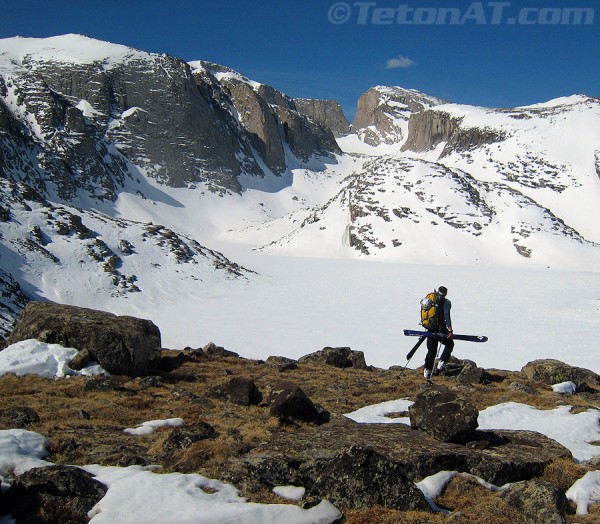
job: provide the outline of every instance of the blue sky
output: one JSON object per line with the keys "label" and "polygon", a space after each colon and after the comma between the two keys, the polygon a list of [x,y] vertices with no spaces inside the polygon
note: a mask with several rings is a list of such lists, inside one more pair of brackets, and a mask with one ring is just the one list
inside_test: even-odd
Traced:
{"label": "blue sky", "polygon": [[0,9],[0,38],[18,35],[40,37],[77,33],[154,52],[166,52],[187,60],[204,59],[232,67],[254,80],[272,85],[293,97],[331,98],[340,101],[349,119],[353,117],[359,96],[373,85],[395,85],[416,89],[451,101],[495,107],[507,107],[534,103],[576,93],[600,97],[600,2],[596,0],[493,0],[480,2],[468,0],[364,0],[341,2],[334,0],[234,0],[230,1],[78,0],[46,1],[4,0]]}

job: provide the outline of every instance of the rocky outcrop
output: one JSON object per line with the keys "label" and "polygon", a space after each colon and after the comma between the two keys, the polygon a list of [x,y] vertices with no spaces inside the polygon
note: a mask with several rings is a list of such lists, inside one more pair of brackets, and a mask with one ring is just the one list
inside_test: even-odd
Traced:
{"label": "rocky outcrop", "polygon": [[9,503],[8,508],[16,522],[89,522],[88,512],[105,496],[108,489],[105,485],[94,479],[92,475],[79,468],[71,466],[54,465],[49,467],[34,468],[16,477],[7,495]]}
{"label": "rocky outcrop", "polygon": [[139,376],[145,374],[152,359],[158,356],[161,345],[160,331],[151,321],[128,316],[119,316],[106,312],[48,302],[29,302],[23,311],[8,339],[10,344],[27,339],[37,339],[43,342],[60,344],[66,347],[73,347],[80,350],[88,350],[95,361],[110,373],[120,375]]}
{"label": "rocky outcrop", "polygon": [[[463,443],[444,443],[421,431],[416,431],[403,424],[358,424],[344,417],[333,417],[329,424],[303,427],[301,431],[277,433],[270,443],[262,444],[243,457],[232,460],[229,474],[232,481],[242,488],[250,490],[267,489],[280,485],[304,486],[308,497],[322,498],[326,497],[340,509],[378,505],[402,509],[423,508],[423,495],[407,487],[412,483],[443,470],[468,472],[496,485],[527,480],[540,475],[551,461],[560,457],[571,457],[571,453],[558,443],[538,433],[526,431],[473,432]],[[396,486],[394,493],[390,493],[391,486]]]}
{"label": "rocky outcrop", "polygon": [[459,441],[469,437],[478,426],[478,420],[479,413],[476,407],[466,400],[443,386],[428,385],[416,395],[415,401],[409,408],[409,417],[412,428],[424,430],[438,440],[445,442]]}
{"label": "rocky outcrop", "polygon": [[552,359],[542,359],[527,363],[521,370],[529,379],[541,382],[548,385],[556,384],[569,381],[575,383],[578,392],[592,390],[600,385],[600,376],[592,371],[582,368],[571,366],[563,362]]}
{"label": "rocky outcrop", "polygon": [[221,90],[219,97],[222,103],[227,100],[235,109],[234,117],[243,137],[260,156],[261,161],[276,175],[281,174],[287,167],[285,151],[287,145],[293,154],[304,162],[316,155],[329,156],[333,153],[341,152],[330,129],[310,119],[297,108],[293,99],[267,85],[254,82],[227,67],[207,62],[193,62],[194,74],[199,83],[206,82],[213,86],[212,92]]}
{"label": "rocky outcrop", "polygon": [[16,318],[18,318],[29,299],[22,290],[18,282],[8,273],[0,268],[0,339],[6,338],[12,329]]}
{"label": "rocky outcrop", "polygon": [[449,114],[442,111],[430,110],[412,114],[408,122],[408,136],[406,141],[402,147],[402,151],[407,151],[420,152],[432,150],[440,143],[447,142],[450,138],[457,130],[459,126],[459,122]]}
{"label": "rocky outcrop", "polygon": [[352,130],[349,122],[345,116],[339,103],[334,100],[300,99],[296,98],[294,102],[298,111],[307,116],[324,128],[331,130],[335,137],[341,137],[347,135]]}
{"label": "rocky outcrop", "polygon": [[352,368],[364,370],[368,368],[362,351],[355,351],[348,347],[326,347],[321,350],[301,357],[298,361],[299,364],[307,364],[328,365],[339,368]]}
{"label": "rocky outcrop", "polygon": [[441,158],[455,152],[463,153],[474,150],[486,144],[491,144],[503,141],[506,137],[502,132],[489,128],[483,128],[475,127],[467,128],[459,127],[450,137],[441,154]]}
{"label": "rocky outcrop", "polygon": [[498,131],[492,129],[475,127],[467,128],[461,127],[461,119],[441,110],[432,109],[411,114],[408,124],[408,138],[402,147],[403,151],[423,152],[432,150],[441,143],[446,143],[440,155],[440,158],[448,155],[453,152],[464,152],[473,150],[485,144],[490,144],[504,140],[504,135]]}
{"label": "rocky outcrop", "polygon": [[356,115],[352,127],[362,140],[371,145],[376,146],[383,143],[388,144],[403,143],[407,138],[406,127],[412,114],[420,112],[427,108],[444,103],[444,101],[414,90],[409,90],[398,87],[390,87],[378,86],[370,89],[359,98]]}

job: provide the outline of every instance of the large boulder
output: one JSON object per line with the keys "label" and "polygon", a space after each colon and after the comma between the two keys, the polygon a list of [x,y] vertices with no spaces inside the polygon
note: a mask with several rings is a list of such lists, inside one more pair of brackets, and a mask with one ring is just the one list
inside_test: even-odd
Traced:
{"label": "large boulder", "polygon": [[478,426],[478,409],[469,402],[444,386],[427,386],[416,396],[415,401],[409,408],[410,426],[416,429],[421,429],[431,434],[434,438],[447,442],[457,441],[470,435]]}
{"label": "large boulder", "polygon": [[8,493],[9,508],[16,522],[38,523],[47,522],[89,522],[88,512],[104,497],[108,489],[105,485],[94,479],[92,475],[79,468],[71,466],[54,465],[45,467],[31,469],[16,478]]}
{"label": "large boulder", "polygon": [[351,367],[357,369],[367,369],[363,351],[354,351],[347,347],[326,347],[321,350],[301,357],[298,361],[301,364],[306,364],[329,365],[338,368],[347,368]]}
{"label": "large boulder", "polygon": [[248,491],[271,490],[274,486],[293,485],[306,487],[306,498],[327,498],[339,509],[366,507],[374,505],[400,509],[424,508],[422,494],[410,488],[412,483],[444,470],[470,473],[498,486],[533,478],[541,475],[549,463],[561,457],[573,458],[571,453],[558,443],[541,434],[527,431],[476,431],[465,444],[441,442],[424,432],[414,430],[404,424],[360,424],[344,417],[333,416],[329,424],[306,426],[300,431],[284,431],[276,433],[271,441],[261,444],[242,457],[231,458],[228,467],[228,478],[237,486]]}
{"label": "large boulder", "polygon": [[325,467],[316,467],[310,489],[312,496],[318,499],[325,495],[334,505],[344,508],[370,508],[376,506],[387,506],[402,508],[408,510],[429,510],[430,508],[423,494],[406,475],[401,465],[388,462],[385,457],[378,453],[370,446],[361,445],[351,445],[335,454]]}
{"label": "large boulder", "polygon": [[8,339],[9,344],[28,339],[35,339],[48,343],[56,343],[82,351],[87,350],[91,357],[110,373],[119,375],[140,376],[145,374],[152,359],[159,355],[161,344],[161,336],[158,328],[152,321],[128,316],[118,316],[107,312],[49,302],[28,302]]}
{"label": "large boulder", "polygon": [[558,360],[550,359],[540,359],[528,363],[520,370],[530,379],[550,385],[570,381],[576,384],[578,392],[583,391],[588,391],[596,387],[600,386],[600,376],[592,371],[587,369],[572,366]]}

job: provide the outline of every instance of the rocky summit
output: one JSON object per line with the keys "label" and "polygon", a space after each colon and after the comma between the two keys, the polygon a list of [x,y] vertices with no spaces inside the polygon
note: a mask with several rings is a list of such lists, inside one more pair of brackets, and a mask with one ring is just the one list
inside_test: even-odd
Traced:
{"label": "rocky summit", "polygon": [[[127,182],[137,177],[131,165],[157,181],[173,187],[188,187],[205,181],[218,190],[241,191],[237,176],[243,173],[264,177],[263,166],[279,174],[288,167],[282,151],[288,146],[300,158],[307,159],[316,154],[330,154],[339,151],[331,133],[298,112],[292,100],[268,86],[256,86],[229,76],[222,83],[216,79],[225,69],[203,63],[189,64],[175,57],[148,53],[120,46],[97,42],[82,36],[68,35],[47,40],[16,38],[8,42],[0,66],[0,119],[3,152],[1,176],[30,183],[46,196],[52,187],[63,201],[76,201],[81,190],[97,199],[114,200]],[[47,58],[47,45],[53,46],[56,52]],[[78,49],[91,49],[90,54],[78,53]]]}

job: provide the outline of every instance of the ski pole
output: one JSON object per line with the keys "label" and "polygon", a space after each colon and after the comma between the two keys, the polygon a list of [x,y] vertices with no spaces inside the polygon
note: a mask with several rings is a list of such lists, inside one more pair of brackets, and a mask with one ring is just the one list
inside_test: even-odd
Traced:
{"label": "ski pole", "polygon": [[399,375],[400,378],[402,376],[410,361],[416,352],[417,350],[426,338],[425,336],[421,337],[420,337],[418,341],[415,345],[409,352],[407,355],[407,362],[406,364],[401,371]]}
{"label": "ski pole", "polygon": [[433,364],[433,368],[431,371],[431,379],[435,375],[437,368],[438,357],[441,345],[441,341],[438,341],[437,345],[436,354]]}

